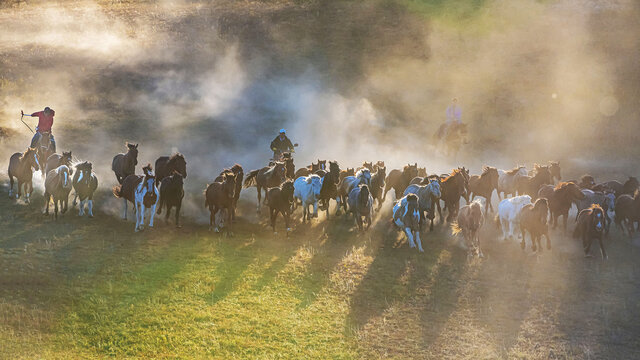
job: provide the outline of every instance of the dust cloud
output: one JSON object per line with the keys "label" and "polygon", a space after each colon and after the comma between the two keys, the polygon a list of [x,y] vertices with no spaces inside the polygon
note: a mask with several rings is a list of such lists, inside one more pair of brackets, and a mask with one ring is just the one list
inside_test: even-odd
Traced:
{"label": "dust cloud", "polygon": [[[189,170],[187,215],[207,221],[202,209],[201,190],[224,168],[240,162],[246,171],[264,166],[270,157],[269,142],[283,126],[292,140],[300,143],[295,162],[300,167],[318,159],[337,159],[343,168],[357,166],[363,161],[385,160],[391,169],[415,161],[432,173],[443,173],[453,166],[466,165],[476,172],[484,163],[509,168],[516,164],[560,160],[565,174],[576,177],[589,170],[610,177],[636,175],[638,151],[634,139],[640,114],[640,69],[637,60],[640,7],[633,1],[497,1],[484,1],[470,13],[449,14],[446,7],[430,13],[414,9],[402,1],[357,3],[337,1],[321,2],[274,2],[267,5],[239,2],[162,1],[158,3],[114,1],[7,2],[0,10],[0,126],[15,135],[1,140],[0,163],[5,168],[11,154],[25,149],[31,135],[19,121],[19,109],[34,113],[47,105],[56,110],[55,133],[59,150],[71,150],[78,159],[92,161],[103,186],[116,184],[110,169],[112,156],[125,150],[125,140],[140,144],[139,166],[154,162],[157,157],[179,151],[186,155]],[[452,97],[460,98],[464,121],[470,125],[470,143],[454,158],[443,156],[432,136],[444,119],[444,112]],[[115,199],[106,206],[115,214]]]}

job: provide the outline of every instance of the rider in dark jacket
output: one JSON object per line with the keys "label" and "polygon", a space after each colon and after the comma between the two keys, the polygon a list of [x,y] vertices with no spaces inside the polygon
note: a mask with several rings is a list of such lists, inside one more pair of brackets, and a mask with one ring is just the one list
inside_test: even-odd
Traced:
{"label": "rider in dark jacket", "polygon": [[272,141],[270,147],[274,154],[274,159],[279,159],[280,155],[284,152],[294,152],[294,146],[291,141],[286,135],[285,129],[281,129],[278,136]]}

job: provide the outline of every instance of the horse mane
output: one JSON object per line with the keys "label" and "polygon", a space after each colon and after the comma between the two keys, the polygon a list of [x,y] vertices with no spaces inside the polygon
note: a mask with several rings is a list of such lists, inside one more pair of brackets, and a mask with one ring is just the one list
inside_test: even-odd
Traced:
{"label": "horse mane", "polygon": [[36,151],[36,148],[34,148],[28,147],[21,155],[22,158],[26,157],[29,152],[32,151]]}
{"label": "horse mane", "polygon": [[595,210],[599,210],[604,212],[604,211],[600,205],[598,204],[591,204],[591,205],[588,209],[592,211]]}
{"label": "horse mane", "polygon": [[450,175],[449,175],[444,179],[441,181],[446,182],[450,180],[450,179],[455,177],[456,175],[461,174],[462,174],[462,170],[460,169],[453,169]]}
{"label": "horse mane", "polygon": [[487,166],[486,165],[482,167],[483,171],[482,175],[485,175],[489,173],[490,171],[497,170],[495,167]]}
{"label": "horse mane", "polygon": [[144,175],[148,177],[149,176],[153,176],[153,169],[150,163],[149,163],[142,169],[144,174]]}
{"label": "horse mane", "polygon": [[570,184],[574,184],[576,183],[568,182],[559,182],[554,189],[555,190],[563,190],[567,188]]}
{"label": "horse mane", "polygon": [[244,172],[242,166],[236,163],[231,167],[231,171],[234,173]]}
{"label": "horse mane", "polygon": [[523,167],[524,166],[516,166],[516,167],[506,172],[507,175],[512,176],[519,172]]}

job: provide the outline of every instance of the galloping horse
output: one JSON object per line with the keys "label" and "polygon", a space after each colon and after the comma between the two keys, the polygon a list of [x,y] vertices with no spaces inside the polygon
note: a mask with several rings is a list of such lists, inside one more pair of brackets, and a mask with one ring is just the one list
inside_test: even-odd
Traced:
{"label": "galloping horse", "polygon": [[364,168],[356,172],[355,176],[349,176],[344,178],[340,183],[338,187],[338,193],[341,198],[341,202],[346,213],[348,211],[348,207],[347,198],[352,189],[362,184],[371,185],[371,174],[368,169]]}
{"label": "galloping horse", "polygon": [[543,186],[538,193],[538,197],[547,198],[553,226],[554,230],[557,225],[558,217],[563,216],[563,225],[564,231],[566,231],[568,214],[573,203],[584,198],[585,196],[581,191],[577,184],[570,182],[561,182],[556,185],[555,189],[552,185]]}
{"label": "galloping horse", "polygon": [[114,195],[118,198],[122,198],[124,203],[123,219],[127,220],[127,203],[128,201],[134,204],[136,212],[136,224],[135,231],[143,230],[144,224],[144,213],[147,208],[151,209],[150,216],[149,227],[153,227],[154,216],[159,196],[158,190],[155,184],[155,178],[150,163],[143,168],[144,175],[128,175],[123,181],[121,185],[115,186],[112,190]]}
{"label": "galloping horse", "polygon": [[455,235],[462,233],[465,243],[469,250],[468,257],[470,258],[477,254],[480,259],[484,256],[480,247],[479,232],[484,223],[485,219],[480,198],[461,208],[457,217],[457,221],[451,224],[452,234]]}
{"label": "galloping horse", "polygon": [[435,179],[431,179],[426,185],[412,184],[408,186],[403,195],[414,194],[418,196],[418,200],[421,222],[427,219],[430,219],[430,231],[433,231],[435,214],[435,205],[439,200],[441,196],[440,182]]}
{"label": "galloping horse", "polygon": [[183,179],[187,177],[187,172],[186,167],[187,163],[183,155],[179,153],[176,153],[170,156],[162,156],[158,158],[155,162],[156,176],[156,186],[158,186],[163,179],[168,176],[172,175],[174,171],[182,175]]}
{"label": "galloping horse", "polygon": [[380,166],[379,167],[377,163],[374,167],[376,168],[376,172],[372,176],[371,180],[370,193],[373,199],[378,202],[378,207],[377,205],[376,211],[381,209],[383,200],[386,175],[386,166]]}
{"label": "galloping horse", "polygon": [[227,222],[231,225],[232,215],[234,213],[235,199],[236,179],[237,175],[229,171],[222,174],[222,181],[216,181],[208,185],[205,191],[205,206],[210,210],[210,225],[209,230],[212,230],[214,223],[216,224],[215,231],[220,232],[220,224],[215,222],[216,215],[219,211],[223,211],[227,218],[222,221],[227,231],[227,235],[231,233],[230,229],[226,226]]}
{"label": "galloping horse", "polygon": [[286,179],[285,169],[285,165],[283,162],[276,161],[273,165],[254,170],[250,172],[244,181],[244,187],[247,188],[255,185],[257,189],[257,198],[258,196],[257,210],[259,213],[261,204],[262,189],[265,189],[265,201],[266,199],[266,194],[269,188],[280,186]]}
{"label": "galloping horse", "polygon": [[549,212],[548,201],[544,198],[538,198],[534,204],[526,204],[520,211],[519,217],[520,221],[520,228],[522,236],[521,247],[524,251],[526,244],[526,231],[530,232],[532,247],[532,251],[536,252],[538,249],[542,251],[541,239],[544,234],[547,240],[547,250],[551,250],[551,244],[548,232],[548,226],[547,221]]}
{"label": "galloping horse", "polygon": [[485,212],[489,209],[493,212],[494,210],[492,206],[491,200],[494,189],[497,191],[498,188],[499,174],[496,168],[488,166],[484,166],[482,175],[475,175],[470,177],[469,182],[470,199],[473,200],[476,195],[484,197],[486,199]]}
{"label": "galloping horse", "polygon": [[299,177],[294,182],[294,197],[300,200],[302,204],[303,216],[302,221],[310,220],[311,216],[310,216],[308,207],[313,204],[313,217],[318,217],[318,203],[322,186],[322,178],[317,175],[313,174],[306,177]]}
{"label": "galloping horse", "polygon": [[414,194],[409,194],[395,202],[393,209],[393,223],[399,228],[404,231],[408,239],[410,248],[415,248],[417,243],[418,250],[424,253],[420,238],[420,218],[418,201],[418,197]]}
{"label": "galloping horse", "polygon": [[224,182],[224,173],[232,172],[235,176],[235,183],[234,200],[231,217],[232,220],[235,220],[236,216],[235,215],[235,211],[237,207],[237,203],[239,198],[243,183],[244,176],[244,172],[242,166],[236,163],[229,169],[224,169],[220,174],[213,182]]}
{"label": "galloping horse", "polygon": [[327,219],[329,216],[329,204],[331,199],[335,199],[338,205],[336,210],[339,211],[340,205],[340,199],[338,195],[338,186],[341,171],[340,170],[338,163],[334,161],[329,161],[329,172],[326,173],[322,180],[322,185],[319,198],[321,204],[320,208],[326,210]]}
{"label": "galloping horse", "polygon": [[168,222],[172,207],[175,207],[175,223],[176,227],[180,228],[180,213],[182,202],[184,195],[184,182],[182,174],[174,170],[172,174],[163,178],[159,188],[159,205],[157,208],[157,214],[160,215],[163,208],[166,206],[165,223],[169,223]]}
{"label": "galloping horse", "polygon": [[363,216],[366,224],[366,228],[369,229],[372,223],[373,205],[373,198],[369,192],[369,188],[365,183],[352,189],[348,195],[349,211],[354,214],[355,221],[360,231],[364,231],[363,220]]}
{"label": "galloping horse", "polygon": [[45,191],[44,195],[45,201],[45,207],[43,213],[47,215],[49,214],[49,201],[52,196],[53,200],[55,212],[54,218],[57,220],[59,208],[58,204],[60,204],[60,209],[63,214],[68,210],[68,196],[72,188],[72,184],[70,176],[70,170],[66,165],[62,165],[57,168],[50,170],[47,174],[45,182]]}
{"label": "galloping horse", "polygon": [[10,181],[9,197],[13,197],[13,193],[14,177],[16,177],[18,190],[17,189],[16,199],[19,199],[23,192],[23,185],[24,187],[24,193],[26,198],[26,202],[29,203],[31,193],[33,192],[32,177],[33,174],[32,169],[33,167],[34,171],[39,171],[40,166],[35,148],[29,148],[23,153],[14,153],[10,158],[8,170],[8,174]]}
{"label": "galloping horse", "polygon": [[398,169],[391,170],[386,179],[384,193],[382,201],[386,200],[386,195],[389,190],[393,188],[394,190],[396,199],[399,199],[409,185],[412,179],[418,176],[418,171],[417,162],[413,165],[409,164],[403,167],[403,170],[396,170]]}
{"label": "galloping horse", "polygon": [[497,226],[501,228],[503,235],[503,240],[512,239],[514,236],[514,232],[520,224],[520,210],[528,204],[531,204],[531,197],[528,195],[521,195],[510,198],[506,198],[501,201],[498,206],[498,213],[495,218]]}
{"label": "galloping horse", "polygon": [[[468,204],[469,201],[467,189],[468,184],[467,180],[468,178],[465,174],[467,169],[463,168],[453,169],[452,173],[441,181],[441,199],[444,201],[445,209],[449,212],[445,221],[450,222],[457,216],[459,208],[460,198],[463,197]],[[439,201],[436,203],[438,212],[441,219],[442,219],[442,212]]]}
{"label": "galloping horse", "polygon": [[278,187],[269,188],[266,197],[270,211],[270,220],[273,231],[276,233],[276,220],[278,213],[282,213],[285,220],[285,224],[287,233],[287,237],[291,229],[289,226],[290,216],[292,211],[294,187],[293,183],[289,180],[287,180]]}
{"label": "galloping horse", "polygon": [[534,176],[520,176],[516,177],[516,187],[519,193],[524,194],[531,196],[532,200],[535,200],[538,196],[539,189],[544,185],[548,185],[553,183],[551,173],[548,166],[542,166],[534,163]]}
{"label": "galloping horse", "polygon": [[63,152],[62,155],[58,154],[53,154],[49,156],[46,160],[45,169],[45,176],[52,170],[57,168],[62,165],[66,165],[70,171],[70,175],[73,175],[72,166],[72,162],[73,160],[71,151],[67,152]]}
{"label": "galloping horse", "polygon": [[[135,175],[135,167],[137,164],[138,148],[138,144],[133,145],[127,142],[126,145],[128,150],[126,154],[121,153],[114,156],[112,163],[112,168],[119,183],[122,185],[125,178],[131,175]],[[133,198],[131,201],[133,202]]]}
{"label": "galloping horse", "polygon": [[92,171],[92,164],[86,161],[75,166],[77,167],[72,181],[75,192],[74,199],[72,203],[75,207],[78,198],[80,199],[79,212],[79,216],[84,216],[85,201],[87,202],[88,208],[88,217],[93,217],[92,207],[93,209],[93,195],[98,186],[98,180],[96,175]]}
{"label": "galloping horse", "polygon": [[581,211],[578,216],[578,223],[574,231],[573,236],[575,238],[582,238],[583,244],[583,248],[585,252],[585,257],[590,256],[589,252],[594,239],[598,240],[603,261],[608,258],[604,247],[603,238],[603,233],[605,228],[604,217],[605,216],[604,211],[599,205],[593,204],[592,206]]}

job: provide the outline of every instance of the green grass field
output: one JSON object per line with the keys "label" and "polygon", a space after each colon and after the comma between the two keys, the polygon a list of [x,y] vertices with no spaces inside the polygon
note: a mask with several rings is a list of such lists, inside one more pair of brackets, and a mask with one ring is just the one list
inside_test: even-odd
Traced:
{"label": "green grass field", "polygon": [[486,259],[467,262],[465,252],[452,242],[443,228],[427,235],[424,255],[409,250],[390,226],[385,213],[367,234],[353,232],[351,221],[339,218],[297,226],[289,239],[273,235],[266,225],[241,218],[235,226],[235,238],[224,238],[188,220],[182,230],[159,221],[156,227],[134,235],[133,224],[98,212],[95,219],[78,218],[74,210],[55,221],[40,214],[41,196],[29,206],[14,203],[4,195],[0,200],[0,353],[3,358],[284,358],[633,358],[640,350],[637,319],[640,312],[640,267],[636,247],[618,236],[609,242],[610,260],[604,264],[599,258],[584,259],[573,239],[554,237],[554,249],[537,257],[523,252],[516,243],[498,243],[492,223],[486,225],[484,236]]}

